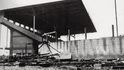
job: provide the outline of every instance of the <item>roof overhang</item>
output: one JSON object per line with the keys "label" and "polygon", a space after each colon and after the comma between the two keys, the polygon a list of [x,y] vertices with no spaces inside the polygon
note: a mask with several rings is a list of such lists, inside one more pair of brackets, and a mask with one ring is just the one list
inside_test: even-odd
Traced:
{"label": "roof overhang", "polygon": [[55,30],[55,26],[59,36],[62,35],[67,35],[68,31],[69,28],[71,32],[71,34],[75,34],[84,33],[84,28],[88,29],[87,30],[87,33],[92,32],[96,32],[96,30],[86,10],[86,9],[83,4],[81,0],[64,0],[60,2],[58,2],[43,4],[34,5],[30,6],[17,8],[4,10],[5,14],[5,17],[9,19],[13,20],[21,24],[24,24],[25,25],[33,28],[33,17],[35,14],[36,20],[36,27],[34,27],[38,30],[45,32],[50,32]]}

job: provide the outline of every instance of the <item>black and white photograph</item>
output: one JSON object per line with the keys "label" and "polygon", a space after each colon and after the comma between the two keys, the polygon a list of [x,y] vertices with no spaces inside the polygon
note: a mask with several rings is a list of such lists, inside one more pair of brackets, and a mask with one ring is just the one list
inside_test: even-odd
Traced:
{"label": "black and white photograph", "polygon": [[122,0],[0,0],[0,70],[124,70],[124,16],[124,1]]}

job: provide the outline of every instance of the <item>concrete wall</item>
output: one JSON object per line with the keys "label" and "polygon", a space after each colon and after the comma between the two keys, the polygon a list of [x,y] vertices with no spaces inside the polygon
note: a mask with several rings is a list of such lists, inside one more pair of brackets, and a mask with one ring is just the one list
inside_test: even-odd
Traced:
{"label": "concrete wall", "polygon": [[81,40],[66,42],[68,41],[64,42],[58,42],[58,46],[57,47],[57,43],[51,43],[51,47],[52,46],[60,51],[64,53],[67,52],[71,53],[73,58],[75,59],[79,58],[77,59],[86,58],[112,58],[123,57],[124,53],[124,36],[119,36],[121,37],[114,37],[114,38],[112,37],[97,39]]}
{"label": "concrete wall", "polygon": [[25,52],[29,53],[33,53],[33,41],[27,37],[15,31],[11,31],[11,49],[10,47],[11,51],[10,50],[11,54],[14,53],[12,54],[21,53],[27,53]]}

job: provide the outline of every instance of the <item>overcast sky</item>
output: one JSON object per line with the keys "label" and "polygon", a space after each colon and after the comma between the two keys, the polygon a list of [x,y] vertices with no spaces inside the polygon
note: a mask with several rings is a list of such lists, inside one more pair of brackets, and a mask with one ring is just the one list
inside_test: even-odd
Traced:
{"label": "overcast sky", "polygon": [[[112,30],[111,25],[114,24],[116,28],[115,17],[115,11],[114,0],[81,0],[84,2],[86,9],[87,7],[87,11],[88,11],[91,18],[97,30],[97,33],[93,34],[96,35],[98,37],[105,37],[112,36]],[[124,29],[123,31],[124,27],[124,0],[117,0],[117,5],[118,19],[119,34],[120,35],[124,35]],[[93,35],[92,39],[94,37]]]}

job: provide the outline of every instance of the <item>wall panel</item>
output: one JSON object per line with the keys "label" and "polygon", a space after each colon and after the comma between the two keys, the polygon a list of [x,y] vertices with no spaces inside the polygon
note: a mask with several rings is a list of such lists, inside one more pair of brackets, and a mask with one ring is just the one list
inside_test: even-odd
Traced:
{"label": "wall panel", "polygon": [[[118,37],[114,37],[114,38],[112,37],[97,39],[81,40],[72,41],[68,42],[67,41],[65,42],[58,42],[58,50],[61,50],[61,52],[68,52],[72,54],[72,58],[74,59],[89,58],[102,58],[100,57],[105,58],[114,58],[124,55],[124,37],[122,36]],[[54,45],[56,45],[55,43]]]}

